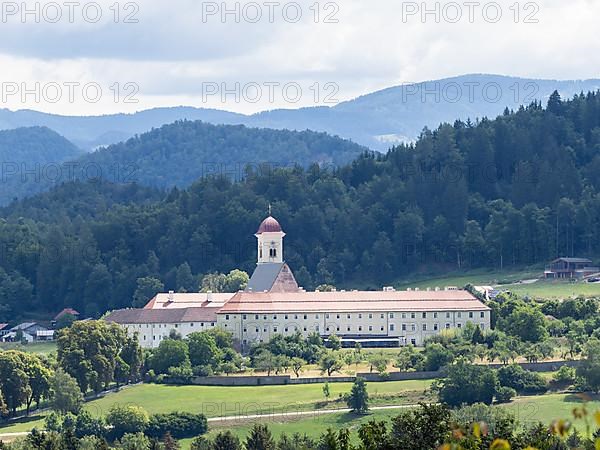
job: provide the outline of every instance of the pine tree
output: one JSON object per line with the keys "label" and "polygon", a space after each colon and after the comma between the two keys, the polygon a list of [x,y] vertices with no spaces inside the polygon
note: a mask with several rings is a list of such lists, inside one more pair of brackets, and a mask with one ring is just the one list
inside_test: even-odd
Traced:
{"label": "pine tree", "polygon": [[347,401],[348,407],[352,409],[352,412],[360,414],[365,414],[368,410],[368,401],[369,399],[365,379],[360,377],[357,377],[348,396]]}

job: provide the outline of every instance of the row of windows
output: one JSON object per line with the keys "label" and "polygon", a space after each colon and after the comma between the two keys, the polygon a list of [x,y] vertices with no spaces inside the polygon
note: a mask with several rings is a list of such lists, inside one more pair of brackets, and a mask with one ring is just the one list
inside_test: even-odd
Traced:
{"label": "row of windows", "polygon": [[[179,324],[175,324],[171,325],[167,324],[153,324],[152,323],[151,328],[168,328],[170,327],[179,328]],[[202,322],[200,322],[200,326],[202,327],[211,325],[210,326],[214,327],[216,323],[212,322],[208,323]],[[189,325],[190,327],[194,327],[196,323],[190,322]],[[137,328],[139,329],[143,328],[143,324],[138,324]],[[145,329],[150,328],[150,324],[145,324]],[[132,327],[135,328],[135,326]]]}
{"label": "row of windows", "polygon": [[[416,331],[416,324],[401,324],[401,331]],[[432,331],[439,331],[439,324],[435,323],[433,326]],[[422,331],[428,331],[428,327],[427,324],[422,324]],[[389,328],[390,331],[395,331],[395,325],[390,323]],[[364,327],[359,325],[356,331],[362,332]],[[329,332],[334,331],[333,328],[328,326],[325,331]],[[367,327],[370,332],[374,331],[374,327],[370,325]],[[446,323],[444,328],[450,329],[452,324]],[[351,332],[353,327],[347,326],[345,331]],[[273,328],[273,332],[277,333],[279,329],[276,325]],[[286,332],[290,332],[290,327],[285,327],[282,329]],[[335,331],[340,332],[341,330],[340,326],[335,327]],[[480,328],[485,330],[485,324],[481,323]],[[457,327],[462,329],[462,324],[458,322]],[[298,331],[298,327],[294,326],[292,331]],[[263,333],[267,333],[269,329],[263,328]],[[316,326],[314,331],[319,332],[319,326]],[[259,333],[260,329],[256,327],[254,332]],[[303,327],[303,332],[308,332],[307,327]],[[380,326],[380,332],[384,331],[384,326]],[[248,329],[244,327],[243,332],[247,334]]]}
{"label": "row of windows", "polygon": [[[417,315],[416,311],[411,313],[402,313],[398,315],[403,319],[410,317],[411,319],[415,319]],[[428,314],[432,314],[432,318],[438,318],[438,312],[428,313],[423,311],[420,315],[424,319],[428,318]],[[297,321],[301,315],[304,320],[308,320],[308,314],[299,315],[294,313],[293,318]],[[474,318],[475,313],[471,311],[472,312],[468,312],[468,318]],[[325,318],[330,319],[334,314],[325,313]],[[451,318],[451,312],[445,312],[445,318]],[[364,314],[371,320],[374,315],[373,313]],[[344,314],[335,314],[335,319],[340,319]],[[480,313],[480,318],[484,318],[486,313],[482,310]],[[362,320],[363,314],[358,312],[357,318]],[[389,318],[393,319],[395,317],[395,313],[389,313]],[[351,319],[353,314],[345,314],[345,315],[347,319]],[[247,320],[248,316],[247,314],[243,314],[241,319]],[[254,315],[254,320],[259,320],[260,316],[259,314]],[[462,318],[462,312],[456,312],[458,318]],[[288,320],[291,315],[285,314],[283,319]],[[268,320],[269,315],[262,315],[263,320]],[[315,320],[320,318],[320,314],[315,314],[314,316]],[[385,313],[380,313],[380,318],[385,319]],[[230,314],[225,315],[225,320],[230,320]],[[279,315],[272,315],[273,320],[277,320]]]}

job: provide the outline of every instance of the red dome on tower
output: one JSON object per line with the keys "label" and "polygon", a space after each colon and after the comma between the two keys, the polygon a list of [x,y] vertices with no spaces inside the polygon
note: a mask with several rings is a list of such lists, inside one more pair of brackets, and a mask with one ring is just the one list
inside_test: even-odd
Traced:
{"label": "red dome on tower", "polygon": [[270,216],[263,220],[263,221],[260,225],[258,230],[256,234],[261,234],[267,232],[282,232],[282,229],[279,223],[276,219],[271,216]]}

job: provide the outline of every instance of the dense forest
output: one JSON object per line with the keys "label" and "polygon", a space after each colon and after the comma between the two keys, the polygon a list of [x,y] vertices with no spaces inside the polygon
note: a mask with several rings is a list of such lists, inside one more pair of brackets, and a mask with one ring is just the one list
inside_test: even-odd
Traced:
{"label": "dense forest", "polygon": [[[555,92],[545,109],[538,101],[497,118],[444,124],[434,131],[425,129],[416,143],[393,148],[385,155],[366,152],[349,164],[334,168],[316,165],[273,170],[251,167],[239,183],[226,176],[203,177],[187,189],[174,188],[163,194],[133,186],[127,192],[106,184],[78,183],[55,189],[42,198],[13,203],[2,211],[0,226],[0,295],[3,300],[0,320],[11,319],[28,311],[56,311],[66,305],[95,316],[109,309],[130,306],[139,278],[157,277],[166,289],[197,290],[198,276],[216,271],[225,272],[237,267],[250,272],[255,264],[255,232],[269,205],[287,233],[285,255],[301,285],[310,288],[325,282],[349,287],[357,280],[376,288],[414,270],[435,265],[448,268],[497,267],[543,263],[558,255],[600,256],[600,92],[579,95],[566,102]],[[82,207],[81,197],[102,206],[97,210]],[[160,141],[160,129],[151,134]]]}
{"label": "dense forest", "polygon": [[[164,188],[188,186],[201,177],[224,175],[234,180],[243,179],[246,166],[255,167],[261,162],[270,170],[281,167],[306,166],[312,163],[339,165],[351,161],[367,148],[325,133],[309,131],[298,132],[294,131],[251,128],[229,125],[213,125],[198,121],[179,121],[161,127],[122,142],[85,155],[77,160],[81,167],[95,167],[105,180],[123,183],[136,182],[144,185]],[[80,172],[79,179],[85,178]]]}

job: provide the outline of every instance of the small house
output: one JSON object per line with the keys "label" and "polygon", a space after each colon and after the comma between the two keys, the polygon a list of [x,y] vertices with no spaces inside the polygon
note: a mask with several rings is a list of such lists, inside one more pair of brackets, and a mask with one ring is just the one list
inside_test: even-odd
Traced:
{"label": "small house", "polygon": [[554,259],[544,271],[544,277],[547,279],[557,279],[561,278],[570,279],[582,279],[594,274],[600,272],[600,268],[593,266],[593,261],[587,258],[565,257]]}

